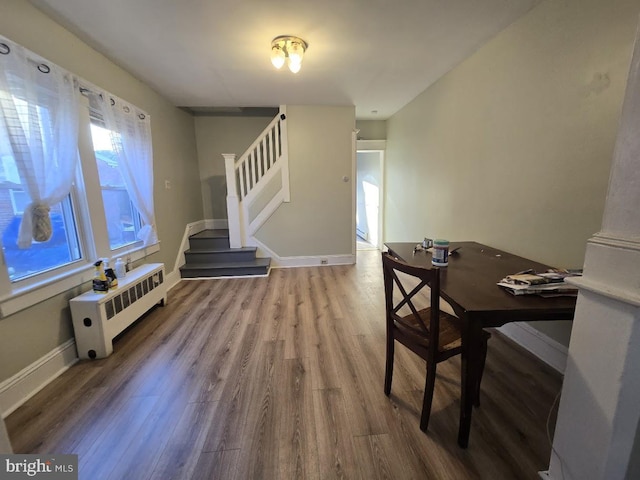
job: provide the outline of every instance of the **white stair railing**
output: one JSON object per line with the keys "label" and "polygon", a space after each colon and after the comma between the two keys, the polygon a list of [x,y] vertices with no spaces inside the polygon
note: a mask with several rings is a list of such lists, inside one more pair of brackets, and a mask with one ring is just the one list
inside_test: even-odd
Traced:
{"label": "white stair railing", "polygon": [[[290,201],[286,117],[282,106],[279,114],[274,118],[242,156],[236,160],[236,154],[224,154],[227,186],[227,205],[230,247],[237,248],[253,244],[252,238],[255,233],[275,211],[281,203]],[[261,198],[266,188],[280,176],[280,186],[270,199]],[[264,205],[258,213],[253,208],[259,198]]]}

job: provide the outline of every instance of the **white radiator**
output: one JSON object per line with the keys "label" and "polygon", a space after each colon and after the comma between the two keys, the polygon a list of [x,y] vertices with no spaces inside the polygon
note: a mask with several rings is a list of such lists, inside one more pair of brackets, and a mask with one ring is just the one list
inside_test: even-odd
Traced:
{"label": "white radiator", "polygon": [[118,288],[102,294],[90,291],[70,300],[71,312],[78,354],[81,359],[90,359],[109,357],[113,350],[113,339],[157,303],[166,304],[166,285],[164,281],[164,264],[159,263],[143,265],[128,272],[125,278],[118,280]]}

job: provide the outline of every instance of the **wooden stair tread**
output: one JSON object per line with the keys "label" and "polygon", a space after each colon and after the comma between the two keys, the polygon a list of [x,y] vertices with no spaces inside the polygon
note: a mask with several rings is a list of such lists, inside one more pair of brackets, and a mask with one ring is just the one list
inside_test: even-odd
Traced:
{"label": "wooden stair tread", "polygon": [[258,251],[256,247],[249,247],[233,248],[229,247],[227,248],[190,248],[183,253],[201,254],[214,253],[249,253]]}
{"label": "wooden stair tread", "polygon": [[210,229],[208,230],[204,230],[196,234],[190,236],[190,238],[200,239],[215,238],[229,238],[229,231],[226,229]]}
{"label": "wooden stair tread", "polygon": [[200,278],[236,276],[241,277],[268,275],[271,263],[271,258],[256,258],[257,248],[253,247],[230,248],[229,243],[229,231],[225,229],[208,229],[189,236],[190,248],[184,252],[186,263],[179,269],[182,278]]}

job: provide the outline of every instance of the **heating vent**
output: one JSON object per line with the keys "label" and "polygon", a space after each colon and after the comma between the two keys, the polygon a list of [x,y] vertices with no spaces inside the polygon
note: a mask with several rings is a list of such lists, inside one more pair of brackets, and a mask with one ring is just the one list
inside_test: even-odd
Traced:
{"label": "heating vent", "polygon": [[109,320],[123,310],[134,304],[139,299],[146,295],[155,288],[163,284],[163,271],[158,272],[131,286],[111,299],[105,302],[105,309],[107,320]]}
{"label": "heating vent", "polygon": [[75,298],[70,301],[71,310],[77,349],[79,357],[92,359],[105,357],[111,354],[113,350],[112,339],[119,334],[152,307],[160,302],[163,306],[166,302],[166,286],[164,282],[164,264],[156,263],[143,265],[127,273],[126,277],[118,280],[118,287],[105,294],[88,292]]}

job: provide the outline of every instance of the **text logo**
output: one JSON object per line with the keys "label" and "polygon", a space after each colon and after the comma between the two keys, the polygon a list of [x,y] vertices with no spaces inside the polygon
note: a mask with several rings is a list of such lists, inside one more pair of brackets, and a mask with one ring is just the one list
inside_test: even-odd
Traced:
{"label": "text logo", "polygon": [[60,480],[78,480],[78,456],[70,454],[58,455],[42,455],[32,454],[28,455],[18,454],[0,454],[0,480],[24,480],[37,479]]}

